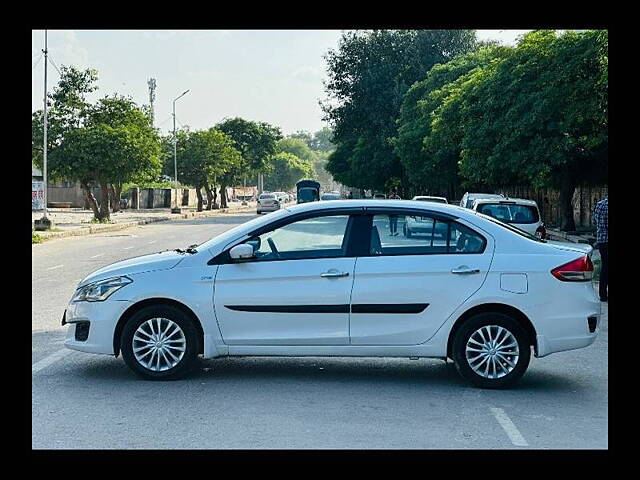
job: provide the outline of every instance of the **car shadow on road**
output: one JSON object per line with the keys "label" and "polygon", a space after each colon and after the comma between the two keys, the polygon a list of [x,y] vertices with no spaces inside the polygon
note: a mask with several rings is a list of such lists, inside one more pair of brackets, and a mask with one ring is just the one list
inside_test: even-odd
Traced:
{"label": "car shadow on road", "polygon": [[[450,388],[468,388],[469,384],[459,375],[453,364],[431,359],[413,360],[386,358],[264,357],[227,357],[218,359],[200,360],[196,369],[186,378],[168,383],[176,384],[213,381],[212,385],[254,382],[256,386],[281,382],[296,382],[301,386],[322,383],[329,385],[350,383],[362,385],[368,383],[378,386],[382,383],[388,386]],[[551,372],[534,370],[527,372],[521,380],[509,389],[517,392],[574,393],[587,389],[587,384],[571,377]],[[127,368],[121,359],[102,357],[78,367],[75,372],[77,376],[102,382],[133,382],[144,381]]]}

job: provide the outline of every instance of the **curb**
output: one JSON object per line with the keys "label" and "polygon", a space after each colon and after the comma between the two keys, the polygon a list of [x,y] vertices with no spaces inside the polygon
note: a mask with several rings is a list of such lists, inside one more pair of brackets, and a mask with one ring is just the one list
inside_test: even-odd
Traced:
{"label": "curb", "polygon": [[116,231],[125,229],[141,225],[166,221],[193,218],[213,217],[221,214],[236,213],[242,213],[254,211],[256,207],[244,207],[235,209],[218,209],[213,211],[191,212],[177,215],[157,217],[135,221],[124,222],[112,224],[97,224],[70,230],[58,232],[36,232],[44,242],[52,239],[73,236],[82,236],[105,232]]}

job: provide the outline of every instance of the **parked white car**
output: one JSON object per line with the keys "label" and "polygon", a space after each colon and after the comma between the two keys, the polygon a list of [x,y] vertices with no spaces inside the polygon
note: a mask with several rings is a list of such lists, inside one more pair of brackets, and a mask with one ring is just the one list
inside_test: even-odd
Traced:
{"label": "parked white car", "polygon": [[466,192],[463,196],[460,202],[460,206],[467,208],[472,208],[473,202],[477,199],[483,198],[496,199],[500,199],[505,198],[503,194],[472,193]]}
{"label": "parked white car", "polygon": [[484,198],[475,200],[471,208],[476,211],[493,217],[503,222],[518,228],[532,235],[535,235],[543,239],[546,237],[546,230],[543,223],[537,203],[533,200],[514,198],[493,199]]}
{"label": "parked white car", "polygon": [[448,200],[444,197],[430,196],[414,196],[411,200],[418,201],[426,201],[440,203],[448,204]]}
{"label": "parked white car", "polygon": [[262,193],[259,197],[257,201],[257,213],[260,214],[264,212],[270,212],[278,210],[281,208],[281,202],[275,193]]}
{"label": "parked white car", "polygon": [[[460,374],[476,386],[491,388],[507,387],[520,378],[528,367],[532,350],[536,357],[588,346],[596,339],[601,311],[592,283],[593,266],[588,254],[570,244],[552,245],[488,216],[456,206],[417,201],[343,200],[290,206],[265,217],[257,217],[202,244],[182,250],[160,252],[115,263],[91,273],[80,282],[66,310],[62,324],[69,324],[65,346],[88,353],[122,355],[128,367],[146,379],[180,378],[196,365],[198,357],[263,356],[429,357],[453,360]],[[389,216],[422,216],[447,227],[445,238],[389,236]]]}
{"label": "parked white car", "polygon": [[322,194],[321,195],[320,200],[323,201],[327,201],[340,200],[342,195],[338,192],[327,192]]}
{"label": "parked white car", "polygon": [[289,202],[289,198],[287,193],[285,192],[277,191],[279,192],[273,192],[276,196],[280,203],[282,205]]}

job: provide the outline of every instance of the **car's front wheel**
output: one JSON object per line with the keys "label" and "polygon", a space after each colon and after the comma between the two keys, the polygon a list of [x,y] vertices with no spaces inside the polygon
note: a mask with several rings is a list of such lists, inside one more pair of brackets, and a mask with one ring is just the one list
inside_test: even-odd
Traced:
{"label": "car's front wheel", "polygon": [[181,378],[190,372],[196,364],[199,350],[199,338],[197,330],[191,319],[179,308],[170,305],[147,306],[134,314],[127,322],[123,329],[121,339],[121,349],[124,361],[135,373],[147,379],[162,380],[171,380]]}
{"label": "car's front wheel", "polygon": [[529,364],[531,351],[527,334],[523,328],[516,320],[509,316],[501,313],[482,313],[469,318],[456,333],[453,344],[453,359],[459,373],[473,384],[482,388],[502,388],[510,386],[520,379],[525,372]]}

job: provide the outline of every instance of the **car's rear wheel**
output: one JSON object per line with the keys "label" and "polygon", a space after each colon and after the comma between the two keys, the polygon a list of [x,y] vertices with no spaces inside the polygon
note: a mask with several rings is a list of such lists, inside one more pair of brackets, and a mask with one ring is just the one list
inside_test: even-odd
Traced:
{"label": "car's rear wheel", "polygon": [[512,385],[521,378],[528,366],[530,359],[531,351],[528,335],[520,324],[510,316],[500,313],[482,313],[469,318],[456,332],[453,345],[453,359],[459,373],[466,379],[476,386],[483,388],[504,388]]}
{"label": "car's rear wheel", "polygon": [[121,339],[121,348],[124,361],[137,374],[147,379],[162,380],[171,380],[181,378],[190,372],[196,364],[199,348],[198,332],[191,319],[179,308],[170,305],[147,306],[137,312],[128,320],[123,329]]}

